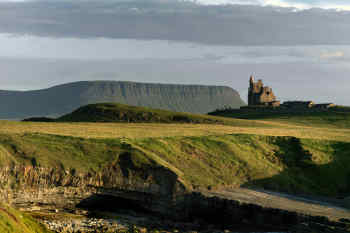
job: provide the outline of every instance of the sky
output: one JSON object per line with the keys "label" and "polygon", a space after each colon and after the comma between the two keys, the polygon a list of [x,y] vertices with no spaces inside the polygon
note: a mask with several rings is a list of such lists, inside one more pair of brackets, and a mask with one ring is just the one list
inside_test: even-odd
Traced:
{"label": "sky", "polygon": [[297,8],[302,10],[307,9],[316,8],[329,9],[350,10],[350,4],[348,0],[189,0],[187,1],[195,2],[199,4],[210,5],[235,4],[254,5],[264,6],[287,7],[292,7]]}
{"label": "sky", "polygon": [[333,102],[344,105],[350,105],[348,95],[350,63],[350,1],[334,0],[330,1],[314,0],[64,0],[0,0],[0,89],[21,90],[29,90],[45,88],[64,83],[85,80],[121,80],[146,82],[214,85],[226,85],[238,90],[245,101],[246,99],[249,75],[253,75],[264,80],[265,84],[271,87],[280,100],[313,100],[317,102]]}

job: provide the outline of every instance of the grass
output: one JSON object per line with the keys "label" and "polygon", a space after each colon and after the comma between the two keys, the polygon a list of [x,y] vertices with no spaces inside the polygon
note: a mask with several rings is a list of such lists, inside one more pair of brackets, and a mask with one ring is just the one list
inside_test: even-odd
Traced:
{"label": "grass", "polygon": [[[89,138],[149,138],[160,137],[193,136],[222,135],[237,133],[246,134],[256,134],[270,136],[292,136],[300,138],[311,138],[327,140],[350,141],[350,112],[345,111],[345,107],[337,107],[344,111],[321,112],[303,112],[283,114],[267,112],[238,112],[222,111],[217,113],[227,117],[182,113],[110,103],[96,104],[84,106],[69,114],[57,119],[50,119],[36,118],[22,123],[5,121],[0,122],[0,133],[38,133]],[[47,122],[35,122],[37,121],[49,121]],[[238,118],[248,118],[246,119],[236,119]]]}
{"label": "grass", "polygon": [[26,214],[25,214],[13,209],[6,205],[2,204],[0,204],[0,232],[13,233],[48,233],[52,231],[47,230],[44,226],[36,222],[33,218]]}
{"label": "grass", "polygon": [[54,122],[50,123],[32,122],[22,122],[0,121],[0,134],[18,134],[35,133],[86,138],[128,138],[132,139],[139,138],[152,138],[167,137],[190,136],[225,135],[230,134],[256,134],[270,136],[292,136],[302,138],[310,138],[328,140],[346,141],[350,143],[350,129],[335,128],[313,127],[302,126],[288,123],[248,120],[238,120],[233,124],[237,119],[232,119],[232,125],[208,124],[183,124],[137,123],[60,123]]}
{"label": "grass", "polygon": [[182,124],[148,123],[67,123],[55,122],[51,123],[41,122],[24,122],[0,121],[0,133],[16,134],[31,133],[38,133],[59,135],[89,138],[120,138],[124,137],[129,138],[157,137],[172,136],[198,136],[214,134],[228,134],[233,133],[245,128],[249,129],[260,128],[272,128],[276,126],[265,123],[253,122],[242,120],[237,120],[236,122],[232,121],[232,125],[208,124]]}
{"label": "grass", "polygon": [[195,187],[214,189],[244,186],[262,187],[267,189],[292,193],[314,194],[332,196],[348,195],[350,191],[350,184],[348,180],[350,173],[350,169],[346,164],[350,164],[350,156],[348,152],[350,148],[350,143],[308,139],[299,139],[292,137],[276,137],[256,135],[227,135],[223,136],[192,137],[176,138],[150,139],[139,140],[135,143],[143,147],[146,151],[150,151],[183,172],[185,180]]}
{"label": "grass", "polygon": [[261,120],[272,122],[278,122],[298,125],[301,126],[309,126],[327,128],[350,128],[350,107],[345,107],[337,106],[339,107],[332,108],[328,111],[310,111],[306,110],[284,111],[283,110],[279,112],[277,110],[273,111],[237,111],[225,110],[211,113],[209,115],[226,117],[238,119]]}
{"label": "grass", "polygon": [[0,162],[3,167],[11,163],[54,168],[59,169],[83,171],[96,171],[102,166],[117,159],[119,154],[123,151],[122,144],[119,140],[114,141],[108,140],[89,140],[78,138],[69,137],[38,134],[12,135],[4,135],[0,135],[0,144],[2,148],[1,158]]}

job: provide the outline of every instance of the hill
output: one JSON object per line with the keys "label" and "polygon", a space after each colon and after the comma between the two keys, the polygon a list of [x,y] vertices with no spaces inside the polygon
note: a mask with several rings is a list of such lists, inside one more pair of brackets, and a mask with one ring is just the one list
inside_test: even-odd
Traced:
{"label": "hill", "polygon": [[79,107],[89,104],[108,102],[116,102],[129,105],[150,107],[181,112],[202,113],[206,113],[224,106],[229,106],[235,109],[244,104],[237,91],[229,87],[217,86],[185,85],[160,84],[142,83],[116,81],[84,81],[80,82],[70,83],[36,91],[12,91],[0,90],[0,119],[17,119],[36,116],[59,116],[70,112]]}
{"label": "hill", "polygon": [[175,112],[171,111],[132,106],[115,103],[101,103],[97,104],[92,104],[81,107],[71,113],[67,114],[56,119],[44,118],[37,118],[27,119],[23,121],[31,121],[48,122],[52,121],[61,122],[117,122],[140,123],[195,123],[208,124],[212,123],[237,125],[238,121],[234,121],[220,117],[196,114]]}

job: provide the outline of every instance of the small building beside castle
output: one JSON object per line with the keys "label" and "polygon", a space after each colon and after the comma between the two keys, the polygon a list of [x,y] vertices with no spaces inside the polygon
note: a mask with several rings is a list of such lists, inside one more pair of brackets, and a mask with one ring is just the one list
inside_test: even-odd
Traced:
{"label": "small building beside castle", "polygon": [[251,76],[250,79],[250,83],[248,93],[248,106],[271,106],[276,107],[280,106],[280,101],[276,100],[276,97],[270,87],[264,85],[261,79],[259,79],[256,83],[253,76]]}
{"label": "small building beside castle", "polygon": [[287,102],[283,102],[283,106],[289,108],[311,108],[315,106],[315,103],[312,101],[285,101]]}

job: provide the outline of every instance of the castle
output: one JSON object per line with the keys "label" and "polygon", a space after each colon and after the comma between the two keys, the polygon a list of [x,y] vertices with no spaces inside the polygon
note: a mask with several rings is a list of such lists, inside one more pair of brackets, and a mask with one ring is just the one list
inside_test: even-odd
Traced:
{"label": "castle", "polygon": [[[331,103],[316,104],[312,101],[288,101],[281,104],[281,102],[277,100],[271,88],[267,86],[264,86],[262,81],[260,78],[256,83],[253,76],[251,76],[249,81],[248,98],[248,108],[266,107],[270,107],[280,109],[292,109],[290,110],[297,109],[327,109],[331,108],[335,106],[335,104]],[[241,109],[246,109],[246,107],[241,107]]]}
{"label": "castle", "polygon": [[255,83],[254,78],[252,75],[250,78],[250,83],[248,93],[248,105],[251,106],[268,106],[279,107],[280,105],[280,101],[276,100],[276,97],[270,87],[264,86],[262,80],[260,79],[256,82]]}

